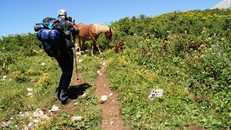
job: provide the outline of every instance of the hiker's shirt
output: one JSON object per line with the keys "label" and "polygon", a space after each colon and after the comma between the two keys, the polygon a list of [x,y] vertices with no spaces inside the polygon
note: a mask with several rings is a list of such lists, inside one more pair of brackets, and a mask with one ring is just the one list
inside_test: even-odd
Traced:
{"label": "hiker's shirt", "polygon": [[[74,44],[71,39],[71,33],[76,34],[80,33],[79,32],[79,29],[74,26],[70,21],[71,20],[66,20],[60,17],[59,16],[57,20],[59,20],[57,21],[63,23],[63,33],[61,33],[61,38],[62,36],[61,41],[60,50],[63,51],[64,51],[70,48],[74,47]],[[63,44],[64,43],[66,44]]]}

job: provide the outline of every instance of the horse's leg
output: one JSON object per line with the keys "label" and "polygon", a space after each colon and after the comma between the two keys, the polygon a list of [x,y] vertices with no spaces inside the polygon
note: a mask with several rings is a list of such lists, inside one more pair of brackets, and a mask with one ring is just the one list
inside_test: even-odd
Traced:
{"label": "horse's leg", "polygon": [[74,46],[76,44],[75,39],[76,41],[76,38],[73,34],[73,38]]}
{"label": "horse's leg", "polygon": [[79,46],[79,52],[81,56],[81,40],[79,36],[78,40]]}
{"label": "horse's leg", "polygon": [[94,41],[92,44],[92,48],[91,53],[93,57],[94,44]]}
{"label": "horse's leg", "polygon": [[85,42],[87,41],[83,40],[82,41],[82,47],[85,55]]}
{"label": "horse's leg", "polygon": [[[73,35],[73,37],[74,47],[76,44],[76,39],[77,37]],[[77,47],[76,50],[77,52]],[[75,50],[74,49],[74,51],[75,51]]]}
{"label": "horse's leg", "polygon": [[92,45],[92,50],[91,53],[93,57],[93,55],[94,45],[96,40],[95,39],[92,33],[90,33],[90,36],[93,42]]}
{"label": "horse's leg", "polygon": [[97,47],[100,54],[101,54],[100,48],[99,47],[97,43],[97,40],[98,36],[94,36],[96,37],[92,36],[93,45],[92,46],[92,55],[93,53],[94,45],[96,45],[96,47]]}
{"label": "horse's leg", "polygon": [[101,54],[100,48],[99,47],[97,43],[97,41],[98,35],[95,39],[95,44],[98,49],[99,53]]}

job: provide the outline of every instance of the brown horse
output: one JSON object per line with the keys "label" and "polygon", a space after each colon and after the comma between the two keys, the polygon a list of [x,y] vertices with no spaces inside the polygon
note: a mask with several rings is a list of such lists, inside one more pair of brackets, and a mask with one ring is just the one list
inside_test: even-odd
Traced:
{"label": "brown horse", "polygon": [[[107,26],[98,24],[92,24],[86,25],[82,23],[75,24],[75,20],[73,21],[72,22],[76,28],[77,27],[79,30],[79,34],[77,35],[73,35],[74,39],[74,43],[75,43],[75,39],[77,38],[79,43],[79,49],[81,53],[81,48],[84,48],[83,49],[85,54],[85,42],[88,41],[92,40],[93,41],[91,54],[93,54],[93,52],[94,46],[95,44],[98,49],[99,53],[101,54],[100,48],[99,47],[97,43],[97,38],[98,38],[100,34],[105,33],[105,36],[108,44],[109,42],[110,44],[113,32],[113,29]],[[82,47],[81,46],[81,40],[82,42]]]}

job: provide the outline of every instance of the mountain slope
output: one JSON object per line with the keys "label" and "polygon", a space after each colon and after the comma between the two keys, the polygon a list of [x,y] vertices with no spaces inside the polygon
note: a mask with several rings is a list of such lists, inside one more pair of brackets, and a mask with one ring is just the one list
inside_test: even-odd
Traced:
{"label": "mountain slope", "polygon": [[216,9],[217,8],[222,9],[226,9],[231,7],[231,0],[222,0],[224,1],[220,2],[210,9]]}

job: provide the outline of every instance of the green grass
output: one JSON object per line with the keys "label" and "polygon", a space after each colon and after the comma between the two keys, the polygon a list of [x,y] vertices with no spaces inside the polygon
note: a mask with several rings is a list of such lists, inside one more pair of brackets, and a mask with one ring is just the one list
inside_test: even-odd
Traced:
{"label": "green grass", "polygon": [[[99,123],[101,122],[102,118],[101,112],[102,112],[101,108],[93,106],[92,108],[91,106],[79,105],[78,104],[73,107],[75,108],[68,108],[71,109],[72,113],[66,111],[66,112],[61,111],[56,113],[55,116],[51,116],[49,120],[42,122],[39,125],[36,129],[40,129],[38,130],[45,129],[85,129],[98,129],[100,130],[102,128],[99,128]],[[73,121],[70,118],[74,116],[81,116],[82,118],[81,120],[77,120]],[[66,107],[65,109],[67,109]]]}
{"label": "green grass", "polygon": [[89,82],[89,83],[93,83],[93,82],[97,75],[97,72],[100,68],[100,61],[94,57],[92,57],[88,55],[84,56],[80,59],[82,60],[81,63],[77,63],[78,68],[78,72],[79,70],[82,74],[83,79]]}
{"label": "green grass", "polygon": [[[56,100],[54,97],[55,93],[54,93],[57,86],[56,82],[57,76],[57,69],[58,65],[55,59],[50,58],[44,54],[44,56],[25,57],[8,66],[9,72],[6,77],[4,81],[0,80],[0,88],[1,100],[0,113],[1,122],[6,122],[11,120],[10,125],[4,128],[15,128],[15,124],[18,128],[22,128],[29,124],[32,120],[27,117],[23,117],[17,116],[22,112],[33,112],[38,108],[44,111],[44,113],[50,115],[50,118],[47,120],[42,120],[39,124],[37,129],[55,129],[78,128],[90,128],[99,129],[99,123],[102,119],[102,112],[101,108],[95,106],[98,104],[96,97],[93,94],[96,88],[95,86],[91,85],[96,75],[99,68],[99,62],[93,58],[87,56],[84,58],[83,64],[80,64],[79,67],[83,66],[86,69],[79,69],[83,75],[88,75],[84,78],[87,78],[91,84],[85,84],[77,86],[74,86],[69,89],[71,95],[78,96],[77,100],[73,100],[78,104],[70,108],[73,113],[69,113],[69,111],[64,107],[54,115],[49,114],[47,111],[51,109],[54,104]],[[70,121],[71,116],[81,116],[84,118],[79,121]],[[89,93],[85,96],[81,97],[84,92]],[[61,72],[59,72],[58,77],[58,82],[61,75]],[[89,64],[89,66],[85,66],[86,61]],[[28,88],[32,89],[32,91],[27,91]],[[95,64],[94,66],[90,66],[91,64]],[[72,78],[74,79],[77,77],[73,76]],[[28,95],[29,92],[33,95]],[[14,117],[13,120],[10,118]]]}
{"label": "green grass", "polygon": [[[107,68],[107,74],[110,82],[109,87],[114,91],[118,93],[118,98],[121,109],[121,114],[125,120],[123,125],[128,126],[133,129],[184,129],[189,126],[198,125],[208,129],[230,129],[231,111],[231,68],[230,64],[231,60],[230,52],[231,50],[230,9],[217,10],[198,10],[183,12],[176,11],[152,17],[146,17],[143,15],[137,18],[124,18],[110,24],[114,31],[113,38],[111,44],[106,44],[104,35],[100,36],[97,41],[103,54],[99,55],[95,49],[94,54],[106,60]],[[0,116],[1,122],[8,121],[14,116],[9,126],[1,129],[13,129],[17,124],[19,129],[22,128],[31,121],[27,118],[16,116],[21,112],[33,112],[39,107],[45,112],[50,109],[56,101],[54,97],[54,92],[56,88],[57,65],[56,61],[50,58],[40,49],[38,41],[33,33],[26,36],[22,36],[18,35],[5,37],[0,42],[0,65],[2,69],[0,72],[0,78],[7,76],[4,81],[0,79]],[[102,109],[96,106],[98,103],[94,94],[96,87],[93,82],[97,75],[97,72],[100,67],[100,61],[90,55],[90,51],[87,51],[87,55],[82,58],[82,62],[78,64],[78,71],[81,72],[83,78],[88,84],[77,85],[70,89],[71,94],[76,94],[79,98],[69,106],[62,107],[58,112],[53,115],[48,113],[51,119],[41,121],[39,125],[36,129],[74,129],[78,128],[87,129],[100,129],[97,124],[102,121]],[[114,53],[113,42],[119,43],[120,39],[124,39],[125,45],[124,51],[120,53]],[[163,96],[150,100],[148,97],[152,89],[163,89]],[[71,116],[81,116],[84,118],[79,121],[70,121]],[[32,88],[32,99],[28,94],[27,88]],[[84,97],[80,96],[85,92],[89,94]],[[75,74],[73,79],[76,79]]]}
{"label": "green grass", "polygon": [[[205,128],[217,128],[230,123],[229,118],[229,110],[227,109],[222,112],[217,111],[219,106],[225,99],[221,100],[214,95],[214,93],[209,93],[207,88],[201,88],[201,91],[190,88],[191,82],[191,76],[186,74],[183,67],[178,66],[174,66],[174,62],[167,63],[160,60],[159,62],[162,71],[158,71],[150,68],[144,65],[140,65],[136,62],[133,62],[131,56],[132,54],[129,49],[122,54],[117,54],[109,50],[102,55],[102,57],[106,58],[108,75],[110,79],[110,88],[111,88],[118,93],[118,97],[121,107],[121,115],[126,118],[126,124],[131,126],[131,128],[136,129],[146,128],[149,129],[163,129],[170,128],[168,129],[185,128],[186,126],[199,125]],[[152,89],[162,89],[164,92],[164,96],[151,101],[148,97]],[[222,106],[228,108],[230,98],[226,98],[227,99]],[[199,99],[198,101],[193,100],[196,94]],[[227,107],[224,105],[227,104]]]}

